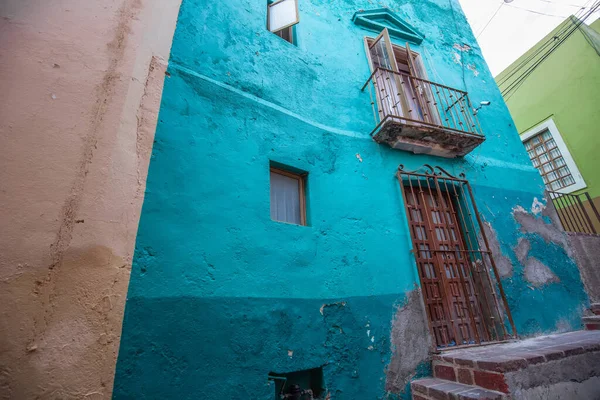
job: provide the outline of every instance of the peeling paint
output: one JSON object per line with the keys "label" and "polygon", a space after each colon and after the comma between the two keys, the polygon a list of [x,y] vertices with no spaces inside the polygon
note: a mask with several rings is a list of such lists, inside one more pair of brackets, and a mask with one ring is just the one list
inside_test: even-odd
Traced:
{"label": "peeling paint", "polygon": [[560,282],[559,278],[551,271],[549,267],[545,265],[537,259],[533,257],[531,257],[526,260],[525,265],[524,274],[527,281],[538,287],[545,285],[552,282]]}
{"label": "peeling paint", "polygon": [[476,65],[472,64],[468,64],[467,67],[471,72],[472,70],[473,75],[476,77],[480,76],[479,75],[479,71],[477,69]]}
{"label": "peeling paint", "polygon": [[461,52],[468,52],[472,49],[470,45],[464,44],[460,45],[462,44],[455,43],[453,46],[453,48],[458,50]]}

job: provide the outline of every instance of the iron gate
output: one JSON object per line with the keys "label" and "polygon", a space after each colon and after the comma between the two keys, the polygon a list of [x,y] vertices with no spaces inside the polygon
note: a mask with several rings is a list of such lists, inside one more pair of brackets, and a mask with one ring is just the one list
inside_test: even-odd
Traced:
{"label": "iron gate", "polygon": [[[438,349],[467,345],[474,345],[499,341],[516,336],[516,331],[489,245],[469,184],[462,174],[459,178],[453,176],[440,167],[425,165],[422,169],[409,172],[401,165],[398,170],[398,177],[402,191],[407,216],[430,329]],[[510,335],[505,322],[506,317],[512,329]],[[501,303],[498,298],[498,292],[501,298]]]}

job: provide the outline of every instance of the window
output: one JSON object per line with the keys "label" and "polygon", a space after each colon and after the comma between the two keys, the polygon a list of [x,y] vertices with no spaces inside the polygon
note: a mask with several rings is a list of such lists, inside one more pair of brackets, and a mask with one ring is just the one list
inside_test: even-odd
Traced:
{"label": "window", "polygon": [[273,167],[270,168],[270,207],[271,219],[275,221],[283,222],[300,225],[306,225],[306,213],[305,186],[306,174],[295,173]]}
{"label": "window", "polygon": [[314,369],[290,372],[281,374],[272,372],[268,374],[268,380],[275,382],[275,399],[320,399],[325,394],[326,390],[324,383],[322,367],[314,368]]}
{"label": "window", "polygon": [[297,0],[277,0],[268,4],[267,9],[267,29],[287,41],[294,44],[295,25],[299,23],[299,17]]}
{"label": "window", "polygon": [[398,177],[403,196],[409,231],[412,240],[414,256],[418,272],[430,329],[438,348],[488,343],[507,339],[509,335],[508,326],[505,322],[507,317],[513,336],[516,331],[492,254],[481,218],[477,209],[469,182],[462,177],[458,178],[451,175],[442,168],[426,165],[414,171],[406,171],[401,164],[398,170]]}
{"label": "window", "polygon": [[535,168],[539,171],[548,190],[569,193],[587,187],[581,175],[553,120],[551,119],[525,132],[521,137],[530,158]]}
{"label": "window", "polygon": [[440,111],[436,107],[440,102],[434,95],[432,87],[427,84],[427,75],[420,55],[410,49],[408,42],[402,47],[392,44],[386,27],[376,39],[365,37],[365,46],[371,70],[374,71],[374,82],[379,87],[377,101],[381,111],[380,118],[386,116],[407,117],[417,121],[426,122],[441,126]]}

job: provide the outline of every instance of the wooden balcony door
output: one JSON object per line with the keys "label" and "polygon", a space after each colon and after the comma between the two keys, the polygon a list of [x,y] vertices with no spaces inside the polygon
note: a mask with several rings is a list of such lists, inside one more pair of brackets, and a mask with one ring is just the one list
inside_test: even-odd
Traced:
{"label": "wooden balcony door", "polygon": [[396,117],[401,117],[409,115],[409,107],[407,101],[407,97],[404,93],[404,87],[398,64],[394,54],[393,47],[386,27],[374,40],[366,38],[367,53],[371,69],[374,73],[373,81],[377,91],[377,99],[380,121],[389,116]]}
{"label": "wooden balcony door", "polygon": [[426,84],[427,80],[425,69],[419,54],[411,50],[407,42],[403,48],[392,44],[387,27],[374,39],[365,37],[365,43],[371,71],[374,72],[373,81],[377,89],[377,102],[380,112],[380,121],[387,116],[396,117],[404,117],[414,123],[421,121],[440,125],[440,120],[435,99],[430,87]]}
{"label": "wooden balcony door", "polygon": [[404,187],[404,191],[413,246],[422,286],[424,299],[431,329],[438,347],[442,348],[486,342],[490,340],[485,324],[479,294],[485,287],[475,288],[483,281],[476,278],[462,227],[458,219],[459,214],[456,209],[460,206],[453,197],[451,191],[433,190],[427,187],[410,185]]}

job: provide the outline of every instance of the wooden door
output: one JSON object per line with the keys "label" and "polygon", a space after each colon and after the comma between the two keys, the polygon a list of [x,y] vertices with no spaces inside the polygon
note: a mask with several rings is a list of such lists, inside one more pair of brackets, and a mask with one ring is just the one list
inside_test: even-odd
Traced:
{"label": "wooden door", "polygon": [[465,237],[456,210],[458,206],[450,191],[434,190],[428,185],[422,185],[418,182],[418,187],[411,185],[404,188],[411,234],[415,256],[423,289],[423,294],[430,325],[438,347],[448,347],[478,343],[489,340],[483,319],[481,306],[478,297],[468,250],[465,244]]}
{"label": "wooden door", "polygon": [[377,90],[377,99],[380,121],[389,116],[394,117],[399,117],[408,115],[408,108],[403,86],[404,79],[400,72],[394,53],[390,37],[387,28],[384,28],[382,32],[372,41],[366,41],[367,51],[370,67],[374,74],[373,79],[374,85]]}

